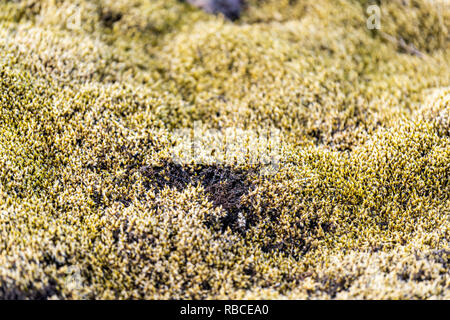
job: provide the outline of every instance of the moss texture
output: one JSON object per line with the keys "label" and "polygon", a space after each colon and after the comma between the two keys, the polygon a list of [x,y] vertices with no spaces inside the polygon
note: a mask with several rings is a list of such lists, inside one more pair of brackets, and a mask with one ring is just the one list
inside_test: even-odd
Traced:
{"label": "moss texture", "polygon": [[[175,298],[210,299],[318,299],[450,299],[450,117],[450,8],[446,0],[377,1],[382,11],[382,31],[366,29],[367,6],[375,1],[333,0],[306,1],[270,0],[249,0],[240,20],[231,23],[221,16],[210,15],[176,0],[0,1],[0,298],[43,299],[171,299]],[[228,152],[232,162],[176,163],[173,154],[187,143],[174,138],[180,130],[192,131],[197,121],[202,138],[214,130],[227,138],[229,129],[239,133],[239,144],[248,151],[242,159],[236,149]],[[261,175],[261,164],[246,161],[246,157],[270,146],[266,140],[259,144],[253,133],[275,127],[280,133],[280,162],[275,174]],[[408,52],[400,42],[421,52],[421,57]],[[207,149],[200,156],[207,160],[213,150]]]}

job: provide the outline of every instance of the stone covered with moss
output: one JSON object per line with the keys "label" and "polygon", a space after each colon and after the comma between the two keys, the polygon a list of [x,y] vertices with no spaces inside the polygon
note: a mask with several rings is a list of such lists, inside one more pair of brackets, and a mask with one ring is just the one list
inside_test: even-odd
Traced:
{"label": "stone covered with moss", "polygon": [[[276,0],[250,0],[239,21],[231,22],[219,15],[209,15],[177,0],[81,0],[1,1],[0,13],[0,298],[7,299],[143,299],[278,299],[355,298],[374,299],[450,299],[450,130],[449,114],[450,96],[450,8],[445,0],[380,1],[382,30],[367,30],[367,8],[373,1],[338,0],[301,1]],[[179,139],[178,132],[194,133],[207,140],[211,132],[225,141],[233,131],[241,148],[229,148],[222,142],[215,148],[200,148],[200,155],[191,161],[177,161],[190,140]],[[269,140],[257,138],[267,127],[279,131],[277,170],[264,175],[264,161],[246,161],[247,157],[273,147]],[[213,162],[216,153],[226,154],[226,160]]]}

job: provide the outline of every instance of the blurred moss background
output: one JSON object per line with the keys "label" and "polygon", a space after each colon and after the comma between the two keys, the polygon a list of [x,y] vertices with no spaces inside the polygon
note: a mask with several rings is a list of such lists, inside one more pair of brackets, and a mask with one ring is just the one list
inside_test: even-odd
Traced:
{"label": "blurred moss background", "polygon": [[[446,0],[363,1],[349,0],[248,0],[241,19],[233,23],[174,0],[41,0],[0,0],[0,299],[241,299],[329,299],[450,299],[450,134],[449,109],[450,88],[450,6]],[[280,130],[283,139],[282,160],[278,173],[265,177],[254,164],[181,165],[173,163],[174,130],[192,128],[195,121],[203,122],[202,130],[233,128],[253,133],[268,127]],[[381,7],[381,30],[367,30],[367,7],[373,3]],[[255,153],[250,134],[244,147]]]}

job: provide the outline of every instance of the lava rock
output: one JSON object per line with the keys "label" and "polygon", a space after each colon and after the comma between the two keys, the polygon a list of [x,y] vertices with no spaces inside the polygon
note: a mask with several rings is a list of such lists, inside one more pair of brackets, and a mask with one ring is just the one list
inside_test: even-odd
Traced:
{"label": "lava rock", "polygon": [[240,17],[242,9],[243,4],[243,0],[185,0],[190,4],[200,8],[209,13],[217,14],[220,13],[224,14],[228,19],[232,20],[236,20]]}

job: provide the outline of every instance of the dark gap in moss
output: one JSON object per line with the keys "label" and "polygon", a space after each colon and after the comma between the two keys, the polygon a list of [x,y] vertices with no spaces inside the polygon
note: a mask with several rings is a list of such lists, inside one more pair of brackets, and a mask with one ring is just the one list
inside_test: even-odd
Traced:
{"label": "dark gap in moss", "polygon": [[438,250],[435,250],[430,253],[426,256],[427,260],[442,264],[444,270],[447,270],[447,273],[450,273],[450,250],[442,249]]}
{"label": "dark gap in moss", "polygon": [[421,268],[418,272],[414,273],[411,277],[413,281],[418,282],[429,281],[433,280],[433,278],[430,274],[426,274],[426,272],[422,269]]}
{"label": "dark gap in moss", "polygon": [[283,254],[289,256],[298,261],[304,255],[312,248],[311,244],[307,242],[302,239],[296,239],[290,236],[285,240],[276,241],[276,234],[272,234],[268,233],[266,242],[261,246],[261,250],[265,253],[269,253],[278,252]]}
{"label": "dark gap in moss", "polygon": [[44,285],[43,288],[37,289],[32,282],[28,284],[27,288],[21,288],[18,284],[14,283],[8,283],[4,280],[0,279],[0,300],[47,300],[51,297],[55,296],[59,298],[63,298],[57,286],[57,282],[53,279],[50,279],[47,284]]}
{"label": "dark gap in moss", "polygon": [[101,192],[94,189],[91,195],[91,198],[94,202],[97,209],[103,206],[103,203],[102,196]]}
{"label": "dark gap in moss", "polygon": [[344,276],[341,278],[333,278],[329,276],[326,276],[318,280],[323,285],[323,289],[330,297],[332,299],[336,298],[337,294],[340,292],[348,290],[353,280],[348,276]]}
{"label": "dark gap in moss", "polygon": [[209,291],[212,289],[212,288],[208,281],[206,281],[206,280],[202,282],[201,285],[202,290]]}
{"label": "dark gap in moss", "polygon": [[121,12],[117,12],[110,9],[102,9],[100,12],[100,20],[104,26],[108,28],[112,28],[114,24],[122,19],[123,15]]}
{"label": "dark gap in moss", "polygon": [[143,166],[140,170],[145,179],[144,186],[148,189],[154,186],[158,192],[165,187],[175,188],[180,191],[184,189],[190,184],[194,185],[200,183],[203,187],[209,199],[216,208],[220,206],[228,213],[221,221],[223,230],[229,227],[234,231],[244,231],[250,227],[248,220],[244,226],[238,224],[239,213],[246,217],[250,211],[250,207],[241,203],[241,197],[245,195],[250,191],[252,184],[248,178],[251,174],[257,173],[257,169],[235,169],[230,166],[214,165],[200,165],[193,167],[181,165],[166,161],[162,165],[156,166]]}
{"label": "dark gap in moss", "polygon": [[252,264],[249,265],[245,267],[244,267],[243,271],[245,275],[247,275],[251,277],[255,277],[257,274],[257,272],[254,265]]}
{"label": "dark gap in moss", "polygon": [[405,281],[405,282],[409,280],[410,278],[410,274],[409,274],[406,266],[404,266],[402,270],[403,271],[398,272],[397,275],[397,279],[401,281]]}

